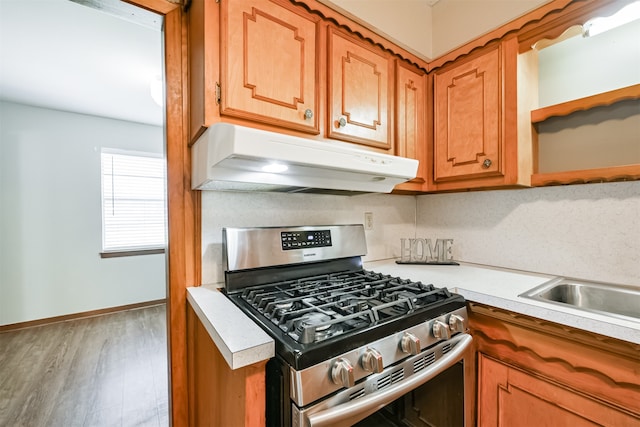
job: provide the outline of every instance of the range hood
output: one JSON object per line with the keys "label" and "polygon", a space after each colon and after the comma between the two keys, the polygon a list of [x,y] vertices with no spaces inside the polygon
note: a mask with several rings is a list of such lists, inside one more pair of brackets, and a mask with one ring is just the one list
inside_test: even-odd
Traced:
{"label": "range hood", "polygon": [[215,190],[323,193],[334,194],[353,194],[374,192],[389,193],[398,184],[416,177],[418,165],[417,160],[377,153],[356,148],[346,143],[327,141],[317,141],[225,123],[217,123],[205,130],[192,147],[192,188],[200,190]]}

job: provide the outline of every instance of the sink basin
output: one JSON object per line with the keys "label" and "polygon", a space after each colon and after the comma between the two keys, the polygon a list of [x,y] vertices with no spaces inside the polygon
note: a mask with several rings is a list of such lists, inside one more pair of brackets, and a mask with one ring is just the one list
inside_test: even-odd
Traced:
{"label": "sink basin", "polygon": [[640,288],[627,286],[583,281],[562,278],[553,280],[519,295],[521,297],[570,307],[582,310],[639,322],[640,318]]}

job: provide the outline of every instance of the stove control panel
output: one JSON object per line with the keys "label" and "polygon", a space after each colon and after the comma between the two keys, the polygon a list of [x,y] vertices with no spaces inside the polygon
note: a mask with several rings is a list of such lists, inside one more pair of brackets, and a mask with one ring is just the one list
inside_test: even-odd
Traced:
{"label": "stove control panel", "polygon": [[400,347],[404,353],[408,353],[412,355],[416,355],[420,353],[422,349],[421,350],[420,340],[417,336],[409,332],[405,332],[402,337]]}
{"label": "stove control panel", "polygon": [[451,330],[449,325],[439,320],[435,320],[432,327],[432,331],[435,338],[442,340],[447,340],[451,338]]}
{"label": "stove control panel", "polygon": [[461,332],[465,332],[466,330],[465,319],[461,316],[456,314],[452,314],[449,318],[449,321],[448,321],[450,329],[452,333]]}
{"label": "stove control panel", "polygon": [[364,370],[369,372],[378,373],[382,372],[384,368],[383,358],[380,352],[379,352],[373,348],[367,348],[364,353],[361,359],[361,365]]}
{"label": "stove control panel", "polygon": [[353,387],[355,384],[354,369],[350,362],[346,359],[340,357],[333,365],[331,372],[331,377],[334,383],[341,386],[346,388]]}
{"label": "stove control panel", "polygon": [[[379,388],[378,381],[385,385],[387,380],[393,381],[392,377],[383,374],[389,369],[393,370],[406,361],[410,361],[408,370],[403,372],[415,372],[428,366],[451,350],[462,338],[467,329],[468,317],[466,306],[462,306],[447,313],[412,325],[392,334],[383,336],[364,345],[334,356],[311,366],[298,370],[291,368],[291,385],[290,396],[294,403],[301,407],[344,388],[350,389],[355,385],[364,383],[367,377],[374,378],[375,388]],[[353,397],[353,389],[348,395],[349,399]],[[316,388],[309,384],[319,384]],[[421,361],[414,365],[417,360]]]}
{"label": "stove control panel", "polygon": [[281,232],[281,242],[283,250],[287,250],[312,248],[332,246],[331,231],[329,230],[302,230],[298,231],[291,231]]}

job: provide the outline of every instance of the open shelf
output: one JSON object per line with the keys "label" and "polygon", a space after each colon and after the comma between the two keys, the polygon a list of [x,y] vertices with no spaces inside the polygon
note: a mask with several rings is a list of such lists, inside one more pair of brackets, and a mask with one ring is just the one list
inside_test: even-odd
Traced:
{"label": "open shelf", "polygon": [[[556,172],[533,173],[531,177],[531,185],[535,187],[542,186],[576,184],[599,182],[627,181],[640,180],[640,164],[628,164],[626,165],[575,169]],[[608,107],[624,101],[640,99],[640,83],[630,86],[538,109],[531,111],[531,124],[542,126],[543,122],[553,117],[565,117],[579,111],[585,111],[599,107]],[[569,127],[576,130],[575,120]],[[538,126],[535,126],[534,134],[538,132]],[[562,120],[573,120],[568,118]]]}
{"label": "open shelf", "polygon": [[551,117],[558,116],[566,116],[581,110],[588,110],[595,107],[608,106],[626,100],[640,99],[640,83],[622,88],[575,100],[549,106],[531,111],[531,120],[532,124],[540,123]]}

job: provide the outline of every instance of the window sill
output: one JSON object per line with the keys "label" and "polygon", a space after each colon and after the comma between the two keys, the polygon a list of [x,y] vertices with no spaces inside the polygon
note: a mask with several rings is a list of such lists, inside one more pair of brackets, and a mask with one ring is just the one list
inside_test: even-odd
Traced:
{"label": "window sill", "polygon": [[110,258],[121,257],[134,256],[156,254],[160,254],[165,253],[165,248],[158,248],[156,249],[132,250],[128,250],[105,252],[101,252],[100,255],[101,258]]}

